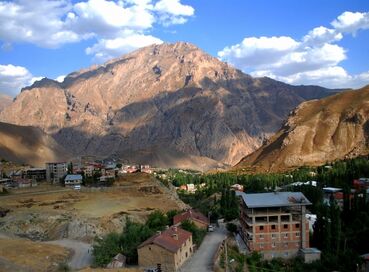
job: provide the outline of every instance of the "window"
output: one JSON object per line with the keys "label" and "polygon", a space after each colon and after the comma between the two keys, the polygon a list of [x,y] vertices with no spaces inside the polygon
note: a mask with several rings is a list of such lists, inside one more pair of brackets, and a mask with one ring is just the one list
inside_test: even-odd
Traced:
{"label": "window", "polygon": [[300,228],[300,224],[298,223],[296,223],[295,226],[296,228]]}
{"label": "window", "polygon": [[259,248],[262,249],[263,248],[263,244],[260,244]]}
{"label": "window", "polygon": [[283,227],[284,229],[288,229],[288,224],[284,224]]}
{"label": "window", "polygon": [[288,234],[286,232],[284,235],[284,238],[288,238]]}
{"label": "window", "polygon": [[276,234],[272,234],[272,239],[276,239],[277,235]]}
{"label": "window", "polygon": [[185,255],[187,259],[188,256],[188,253],[186,251]]}
{"label": "window", "polygon": [[259,239],[264,239],[264,235],[262,233],[260,236],[259,234]]}
{"label": "window", "polygon": [[298,231],[296,234],[296,237],[300,237],[300,233]]}
{"label": "window", "polygon": [[271,228],[273,230],[277,229],[276,228],[276,225],[272,225]]}
{"label": "window", "polygon": [[260,226],[259,229],[260,230],[264,230],[264,226]]}
{"label": "window", "polygon": [[272,245],[273,249],[274,248],[276,247],[276,243],[273,242]]}
{"label": "window", "polygon": [[151,250],[151,247],[149,247],[149,250]]}

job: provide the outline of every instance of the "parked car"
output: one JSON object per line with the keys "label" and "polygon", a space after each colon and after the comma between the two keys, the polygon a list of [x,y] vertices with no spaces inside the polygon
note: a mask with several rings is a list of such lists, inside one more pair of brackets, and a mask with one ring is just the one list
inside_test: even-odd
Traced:
{"label": "parked car", "polygon": [[209,225],[208,227],[208,231],[211,232],[215,231],[214,230],[214,226],[213,225]]}

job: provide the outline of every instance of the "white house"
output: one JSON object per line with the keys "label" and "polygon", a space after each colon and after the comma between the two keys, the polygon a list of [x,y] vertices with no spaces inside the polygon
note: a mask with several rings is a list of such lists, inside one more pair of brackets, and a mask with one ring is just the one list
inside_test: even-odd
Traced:
{"label": "white house", "polygon": [[65,186],[71,186],[78,185],[82,184],[82,175],[78,174],[74,175],[70,174],[66,176],[64,182]]}

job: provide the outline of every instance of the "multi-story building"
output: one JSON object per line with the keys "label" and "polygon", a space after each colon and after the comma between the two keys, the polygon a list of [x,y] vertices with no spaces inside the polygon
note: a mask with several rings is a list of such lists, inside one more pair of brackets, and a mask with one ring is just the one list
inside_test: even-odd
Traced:
{"label": "multi-story building", "polygon": [[307,198],[300,192],[278,192],[266,193],[248,194],[237,191],[237,195],[241,197],[240,221],[241,225],[241,235],[250,251],[257,251],[262,254],[264,259],[270,259],[276,257],[290,258],[296,256],[300,251],[309,247],[309,227],[308,222],[305,216],[306,212],[306,206],[311,204]]}
{"label": "multi-story building", "polygon": [[24,176],[25,178],[34,180],[38,181],[42,181],[46,180],[46,169],[44,168],[30,168],[26,170],[25,171]]}
{"label": "multi-story building", "polygon": [[152,269],[160,266],[162,271],[177,271],[180,267],[193,253],[192,233],[175,226],[173,226],[165,230],[158,233],[147,240],[138,246],[138,262],[140,267],[147,269]]}
{"label": "multi-story building", "polygon": [[67,173],[67,163],[65,162],[52,162],[50,163],[46,163],[46,179],[47,181],[52,183],[55,184],[62,182],[62,180]]}

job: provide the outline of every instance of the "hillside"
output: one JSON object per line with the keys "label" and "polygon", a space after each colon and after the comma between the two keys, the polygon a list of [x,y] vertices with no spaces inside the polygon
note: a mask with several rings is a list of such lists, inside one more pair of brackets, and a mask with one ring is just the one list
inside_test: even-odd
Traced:
{"label": "hillside", "polygon": [[232,165],[259,147],[265,138],[277,131],[290,111],[303,101],[330,95],[334,91],[314,86],[292,86],[267,78],[253,78],[207,54],[192,44],[181,42],[173,44],[151,45],[103,64],[69,74],[62,83],[47,79],[36,82],[31,86],[23,89],[12,104],[0,114],[0,120],[9,123],[39,127],[74,155],[92,154],[104,157],[116,157],[132,162],[147,163],[165,167],[175,167],[184,164],[190,168],[203,169]]}
{"label": "hillside", "polygon": [[11,97],[4,94],[1,94],[0,92],[0,112],[6,107],[10,105],[12,103],[12,99]]}
{"label": "hillside", "polygon": [[68,153],[54,141],[52,137],[47,135],[37,128],[13,125],[0,122],[0,157],[13,162],[24,163],[35,166],[44,166],[46,161],[53,161],[64,160],[68,158]]}
{"label": "hillside", "polygon": [[244,171],[248,170],[257,171],[279,171],[286,170],[306,165],[320,165],[326,162],[369,154],[369,85],[362,89],[340,93],[323,99],[304,102],[295,109],[281,129],[265,144],[255,152],[240,161],[233,169],[237,171]]}

